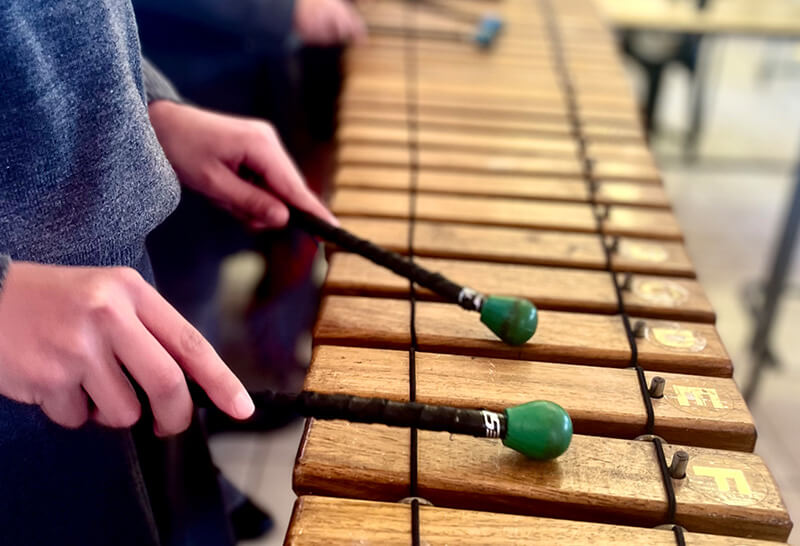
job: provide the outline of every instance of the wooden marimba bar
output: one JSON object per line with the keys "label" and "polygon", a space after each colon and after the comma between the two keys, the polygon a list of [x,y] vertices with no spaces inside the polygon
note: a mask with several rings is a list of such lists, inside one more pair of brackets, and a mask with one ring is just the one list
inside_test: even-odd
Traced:
{"label": "wooden marimba bar", "polygon": [[[353,254],[333,251],[315,335],[316,346],[304,389],[497,411],[535,399],[554,400],[571,414],[576,435],[567,453],[552,461],[531,461],[492,440],[337,421],[309,420],[297,458],[293,485],[299,496],[286,543],[505,543],[756,544],[754,539],[786,541],[792,525],[770,472],[753,450],[757,436],[752,418],[732,378],[732,365],[714,326],[715,314],[697,281],[656,167],[640,131],[638,113],[611,37],[589,0],[472,0],[448,3],[478,13],[486,8],[501,14],[508,24],[491,49],[479,52],[466,41],[441,39],[441,33],[468,35],[471,27],[421,3],[386,1],[366,6],[366,18],[374,28],[398,27],[400,32],[372,35],[367,45],[352,48],[346,56],[347,78],[340,102],[339,157],[332,207],[345,228],[482,291],[528,298],[540,308],[538,332],[526,345],[511,347],[495,339],[465,311]],[[683,476],[666,468],[678,450],[689,455]]]}

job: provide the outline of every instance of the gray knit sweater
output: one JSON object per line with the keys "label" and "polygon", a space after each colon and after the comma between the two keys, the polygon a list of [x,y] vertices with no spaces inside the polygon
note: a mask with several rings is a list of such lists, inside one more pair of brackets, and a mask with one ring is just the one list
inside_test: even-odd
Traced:
{"label": "gray knit sweater", "polygon": [[175,208],[179,195],[177,180],[158,143],[148,118],[147,99],[175,96],[169,86],[150,68],[142,64],[136,28],[129,0],[88,0],[79,2],[51,0],[4,0],[0,5],[0,221],[0,253],[13,259],[70,265],[135,265],[141,262],[145,235]]}
{"label": "gray knit sweater", "polygon": [[[147,98],[174,97],[170,89],[153,70],[143,67],[130,0],[1,0],[0,5],[0,256],[0,277],[11,259],[70,265],[127,265],[148,273],[144,237],[173,210],[179,197],[179,185],[148,120]],[[83,546],[157,546],[159,538],[138,455],[129,430],[103,428],[91,422],[77,429],[66,429],[52,423],[37,406],[22,404],[0,396],[0,544],[79,544]]]}

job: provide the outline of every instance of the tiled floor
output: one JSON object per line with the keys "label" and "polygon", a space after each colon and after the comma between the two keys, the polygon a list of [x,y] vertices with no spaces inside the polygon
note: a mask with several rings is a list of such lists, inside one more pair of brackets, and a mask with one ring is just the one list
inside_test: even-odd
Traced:
{"label": "tiled floor", "polygon": [[[741,384],[750,366],[746,349],[752,324],[740,297],[744,286],[764,276],[790,187],[790,167],[800,149],[800,71],[794,70],[766,82],[758,78],[765,59],[780,57],[796,63],[798,50],[787,44],[766,45],[758,40],[721,39],[714,45],[712,55],[716,76],[709,99],[707,129],[701,144],[701,157],[732,158],[738,161],[705,161],[685,167],[675,160],[677,147],[669,136],[656,142],[656,151],[663,166],[666,183],[701,280],[719,316],[718,329],[737,367],[736,378]],[[800,298],[784,302],[773,339],[784,366],[779,371],[769,371],[751,408],[760,434],[756,451],[762,455],[775,475],[794,520],[800,523],[800,436],[795,428],[800,410]],[[212,440],[212,452],[225,473],[238,485],[271,511],[277,523],[270,535],[249,545],[281,544],[292,506],[291,469],[303,424],[299,422],[272,433],[218,437]],[[668,76],[660,116],[667,135],[681,131],[686,93],[685,75],[675,70]],[[258,273],[258,262],[246,257],[228,267],[227,302],[232,313],[246,298],[249,283]],[[800,255],[791,274],[793,282],[800,285]],[[742,158],[766,159],[770,161],[742,162]]]}

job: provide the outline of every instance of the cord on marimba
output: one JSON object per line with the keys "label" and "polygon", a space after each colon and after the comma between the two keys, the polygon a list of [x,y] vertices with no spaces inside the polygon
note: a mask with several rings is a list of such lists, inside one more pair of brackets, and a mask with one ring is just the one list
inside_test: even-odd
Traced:
{"label": "cord on marimba", "polygon": [[[406,77],[406,111],[409,153],[409,222],[407,232],[407,247],[409,251],[409,262],[414,266],[414,235],[416,212],[416,201],[419,167],[417,133],[417,92],[416,85],[417,65],[415,40],[417,37],[413,14],[406,9],[405,18],[412,19],[410,26],[412,30],[404,35],[404,70]],[[411,528],[412,546],[421,546],[418,489],[418,430],[413,426],[410,431],[409,454],[409,493],[413,499],[411,505]],[[418,347],[416,329],[416,291],[414,279],[409,277],[409,303],[410,307],[409,318],[409,401],[416,402],[416,351]]]}
{"label": "cord on marimba", "polygon": [[[405,18],[411,18],[410,31],[404,34],[404,69],[406,76],[406,111],[410,165],[409,166],[409,220],[407,232],[407,247],[409,251],[409,263],[414,267],[414,234],[416,211],[416,198],[418,182],[418,160],[416,90],[416,49],[413,41],[416,37],[416,28],[413,23],[414,16],[406,9]],[[418,429],[413,426],[409,432],[409,494],[412,498],[411,507],[411,530],[412,546],[420,546],[420,523],[418,489],[418,448],[419,444]],[[409,401],[416,402],[416,352],[417,348],[416,321],[416,291],[414,278],[409,277],[409,347],[408,351]]]}
{"label": "cord on marimba", "polygon": [[[583,178],[586,184],[590,204],[595,213],[596,229],[604,252],[605,268],[611,277],[615,292],[617,305],[628,343],[630,352],[629,364],[635,371],[639,388],[646,412],[645,432],[650,438],[654,445],[664,488],[667,498],[667,506],[666,521],[671,524],[675,523],[676,498],[669,467],[664,453],[662,439],[652,435],[654,426],[655,414],[650,390],[647,385],[644,370],[638,363],[638,349],[635,332],[631,325],[621,288],[613,268],[612,253],[616,250],[606,243],[603,228],[604,219],[608,212],[607,206],[604,213],[599,213],[596,195],[597,185],[594,175],[594,161],[588,154],[571,78],[563,55],[561,35],[549,0],[541,0],[542,11],[545,15],[546,24],[553,46],[556,67],[567,99],[568,116],[572,125],[574,134],[578,141],[578,151],[583,167]],[[673,528],[677,546],[685,546],[685,540],[681,529],[676,524]]]}

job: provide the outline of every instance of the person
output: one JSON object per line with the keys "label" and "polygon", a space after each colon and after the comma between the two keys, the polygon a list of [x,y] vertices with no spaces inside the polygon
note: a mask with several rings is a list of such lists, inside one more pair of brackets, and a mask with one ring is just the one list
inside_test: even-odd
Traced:
{"label": "person", "polygon": [[[295,42],[313,46],[332,46],[362,39],[366,33],[364,23],[351,3],[346,0],[236,0],[225,2],[214,0],[133,0],[144,55],[158,66],[188,101],[214,110],[268,119],[279,131],[284,142],[293,143],[301,124],[296,106],[297,93],[293,83],[288,61]],[[157,283],[162,294],[216,346],[219,341],[219,307],[216,297],[220,265],[226,257],[236,252],[259,246],[252,234],[224,213],[213,208],[203,196],[184,191],[178,210],[149,236],[148,245]],[[288,342],[284,353],[294,354],[294,346]],[[281,256],[270,264],[271,269],[287,258]],[[186,240],[187,231],[203,236]],[[280,350],[269,356],[279,357]]]}
{"label": "person", "polygon": [[[301,80],[325,78],[325,72],[317,67],[304,71],[309,59],[336,49],[327,47],[363,39],[366,27],[352,4],[346,0],[175,0],[133,0],[143,53],[159,67],[187,100],[214,110],[269,119],[295,158],[316,145],[321,117],[303,106],[320,104],[319,96],[302,102]],[[289,229],[265,238],[255,234],[196,192],[184,191],[176,211],[148,235],[147,246],[159,292],[217,348],[224,349],[218,288],[222,262],[229,256],[242,250],[257,250],[265,255],[267,271],[249,308],[245,338],[237,341],[237,352],[261,367],[248,373],[241,362],[233,362],[255,386],[294,390],[305,367],[296,347],[313,322],[319,301],[310,273],[318,245],[297,229]],[[236,538],[252,540],[272,527],[272,517],[220,474],[220,485]],[[204,428],[209,435],[236,429],[264,430],[285,425],[293,416],[259,411],[246,423],[234,423],[221,412],[207,411],[202,414]],[[314,85],[315,92],[323,93],[324,86]]]}
{"label": "person", "polygon": [[[142,61],[130,0],[88,0],[79,4],[63,0],[9,0],[0,4],[0,185],[0,485],[0,544],[232,544],[220,507],[214,475],[185,476],[206,485],[207,498],[199,498],[181,514],[157,509],[171,504],[158,487],[157,459],[188,452],[203,459],[202,442],[185,451],[173,450],[169,440],[192,424],[193,406],[185,376],[196,382],[219,409],[238,419],[249,417],[254,405],[244,388],[207,341],[148,284],[152,277],[144,242],[148,233],[176,207],[179,191],[177,179],[256,229],[280,228],[288,219],[285,201],[335,223],[335,219],[306,186],[268,123],[216,114],[172,101],[174,93],[158,73]],[[237,176],[243,165],[263,177],[266,187],[258,187]]]}

